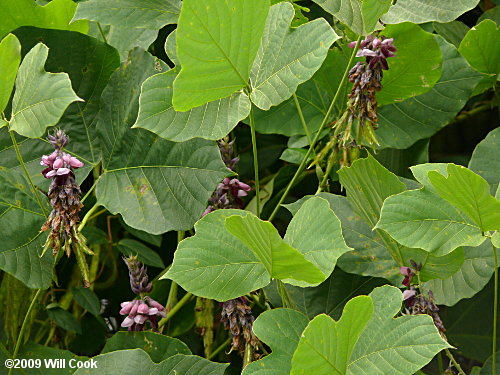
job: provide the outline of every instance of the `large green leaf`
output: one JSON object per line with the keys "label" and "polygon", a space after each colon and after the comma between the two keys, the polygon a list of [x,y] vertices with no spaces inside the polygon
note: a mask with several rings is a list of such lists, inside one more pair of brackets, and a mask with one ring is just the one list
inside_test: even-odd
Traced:
{"label": "large green leaf", "polygon": [[101,354],[127,349],[134,349],[138,348],[144,350],[151,358],[153,362],[158,363],[176,354],[184,354],[189,355],[191,352],[185,343],[177,339],[153,332],[125,332],[121,331],[115,333],[111,338],[107,340],[105,345],[101,352]]}
{"label": "large green leaf", "polygon": [[192,109],[186,112],[176,112],[172,104],[173,89],[172,85],[177,75],[176,69],[152,76],[143,82],[139,103],[139,112],[137,120],[133,127],[147,129],[163,138],[178,142],[198,137],[207,139],[216,140],[225,137],[240,121],[248,116],[251,104],[246,94],[239,92],[234,94],[229,97],[217,100]]}
{"label": "large green leaf", "polygon": [[168,278],[174,280],[184,289],[198,296],[223,301],[238,297],[252,291],[266,286],[270,281],[270,277],[265,267],[253,252],[246,247],[242,242],[225,230],[224,222],[227,217],[237,214],[243,215],[244,211],[229,209],[227,210],[217,210],[207,215],[195,224],[195,236],[187,238],[180,243],[174,255],[174,260],[172,266],[163,278]]}
{"label": "large green leaf", "polygon": [[151,249],[147,246],[140,242],[132,239],[124,238],[119,241],[117,245],[117,249],[126,256],[132,256],[136,255],[141,263],[154,267],[161,268],[165,267],[163,262],[161,258],[158,253]]}
{"label": "large green leaf", "polygon": [[303,254],[282,239],[274,226],[269,222],[260,220],[254,215],[250,213],[242,215],[236,215],[226,218],[225,223],[225,227],[229,232],[243,243],[259,258],[272,278],[281,279],[292,279],[302,281],[308,284],[314,284],[319,283],[325,279],[325,276],[318,267],[306,259]]}
{"label": "large green leaf", "polygon": [[10,120],[11,129],[22,135],[33,138],[42,136],[46,128],[56,124],[69,104],[75,101],[83,101],[74,92],[71,86],[71,81],[66,73],[48,73],[44,71],[44,65],[48,55],[48,49],[44,44],[40,43],[33,48],[24,58],[19,69],[15,84],[16,88],[12,104],[12,114]]}
{"label": "large green leaf", "polygon": [[341,317],[337,322],[326,315],[319,315],[310,322],[302,334],[292,359],[292,368],[291,375],[298,375],[312,373],[320,375],[342,375],[347,373],[349,361],[359,337],[371,318],[374,311],[374,304],[369,296],[359,296],[350,300],[345,306]]}
{"label": "large green leaf", "polygon": [[465,167],[453,164],[448,164],[446,176],[436,171],[429,171],[428,177],[439,196],[461,210],[479,226],[483,232],[496,230],[500,230],[500,202],[490,194],[489,186],[486,180]]}
{"label": "large green leaf", "polygon": [[493,75],[490,79],[491,84],[494,85],[500,72],[500,46],[498,42],[500,38],[500,30],[494,21],[488,19],[483,21],[469,30],[460,44],[459,51],[467,60],[473,68],[480,72]]}
{"label": "large green leaf", "polygon": [[2,22],[0,26],[0,38],[21,26],[32,26],[49,29],[71,30],[86,33],[88,29],[88,21],[79,21],[70,23],[77,6],[76,3],[70,0],[54,0],[44,6],[40,6],[35,2],[31,0],[0,0],[0,7],[2,10]]}
{"label": "large green leaf", "polygon": [[434,30],[448,42],[453,44],[454,46],[458,48],[462,40],[469,30],[469,27],[462,22],[457,20],[446,23],[442,23],[434,22],[433,25]]}
{"label": "large green leaf", "polygon": [[[417,25],[410,23],[402,23],[404,24],[389,25],[383,30],[381,34],[389,38],[394,38],[394,43],[397,48],[396,57],[388,59],[389,69],[383,75],[382,83],[383,89],[377,95],[377,102],[384,105],[402,101],[408,98],[417,96],[428,91],[434,86],[441,76],[442,72],[441,68],[442,54],[438,44],[434,35],[423,30]],[[420,50],[418,59],[415,59],[415,53],[416,50]]]}
{"label": "large green leaf", "polygon": [[391,0],[313,0],[342,23],[349,27],[351,30],[360,35],[365,35],[369,34],[376,29],[380,17],[388,11],[391,4]]}
{"label": "large green leaf", "polygon": [[463,265],[456,273],[449,277],[444,279],[437,279],[424,283],[424,289],[428,290],[432,290],[436,303],[441,305],[452,306],[464,298],[470,298],[483,289],[490,279],[494,271],[494,259],[490,241],[485,241],[480,246],[474,247],[465,247],[464,250],[465,257]]}
{"label": "large green leaf", "polygon": [[97,296],[90,288],[80,287],[72,287],[71,291],[76,302],[82,307],[88,311],[95,316],[98,316],[100,313],[100,309],[101,305],[99,300]]}
{"label": "large green leaf", "polygon": [[261,43],[251,71],[250,77],[252,89],[251,98],[252,102],[258,107],[265,110],[286,100],[296,91],[298,85],[309,79],[319,68],[326,57],[330,45],[339,38],[325,20],[321,18],[302,25],[295,29],[290,30],[290,24],[294,16],[294,9],[291,3],[283,2],[271,7],[268,16]]}
{"label": "large green leaf", "polygon": [[2,192],[0,199],[0,269],[10,273],[30,288],[48,288],[52,280],[52,267],[55,259],[49,251],[40,259],[41,250],[47,235],[38,232],[46,219],[31,192],[29,183],[23,175],[14,171],[9,171],[0,166],[0,188]]}
{"label": "large green leaf", "polygon": [[398,0],[398,2],[390,8],[388,12],[382,17],[382,21],[388,24],[405,22],[422,23],[432,21],[445,22],[449,22],[454,20],[467,11],[472,9],[478,4],[479,0],[442,0],[438,1],[434,0]]}
{"label": "large green leaf", "polygon": [[258,51],[266,20],[269,9],[269,0],[234,0],[229,3],[222,0],[215,0],[209,4],[202,0],[184,0],[176,34],[177,52],[181,70],[174,83],[173,106],[180,111],[185,111],[218,99],[226,97],[247,85],[252,64]]}
{"label": "large green leaf", "polygon": [[177,22],[181,6],[180,0],[142,0],[139,2],[132,0],[88,0],[90,1],[80,2],[73,20],[85,19],[99,22],[103,24],[131,28],[159,29],[165,25]]}
{"label": "large green leaf", "polygon": [[206,207],[206,202],[222,178],[229,172],[222,162],[218,148],[211,142],[200,140],[194,140],[183,143],[175,143],[164,140],[143,129],[130,129],[137,116],[139,93],[137,89],[144,80],[155,73],[155,59],[146,52],[134,48],[127,62],[114,73],[102,95],[101,104],[96,126],[98,131],[103,160],[104,174],[100,177],[96,190],[99,202],[112,212],[122,214],[124,221],[130,226],[156,235],[171,230],[188,230],[199,219]]}
{"label": "large green leaf", "polygon": [[265,343],[272,349],[272,353],[260,360],[248,364],[244,369],[242,375],[289,375],[291,368],[291,360],[300,338],[302,332],[306,327],[308,323],[308,319],[301,313],[291,309],[280,309],[266,311],[260,315],[253,324],[252,329],[259,339]]}
{"label": "large green leaf", "polygon": [[10,98],[21,59],[21,45],[15,35],[10,34],[0,42],[0,71],[4,72],[0,78],[0,113],[3,112]]}
{"label": "large green leaf", "polygon": [[479,143],[474,150],[468,166],[472,170],[484,178],[490,185],[490,192],[494,195],[500,182],[500,175],[498,172],[500,169],[500,145],[498,141],[498,138],[500,134],[500,128],[496,128],[489,133],[484,140]]}
{"label": "large green leaf", "polygon": [[374,305],[374,313],[369,323],[359,338],[351,357],[347,373],[348,375],[361,374],[387,374],[410,375],[417,371],[430,361],[433,357],[443,349],[451,347],[441,337],[433,322],[432,318],[426,315],[406,316],[393,319],[394,315],[401,310],[402,294],[396,287],[384,286],[375,289],[370,295]]}
{"label": "large green leaf", "polygon": [[454,46],[444,41],[441,37],[437,37],[443,57],[442,76],[433,88],[428,92],[395,104],[386,105],[379,110],[379,127],[376,133],[383,149],[388,147],[402,149],[407,148],[420,139],[427,138],[431,136],[444,126],[448,124],[463,107],[469,98],[474,88],[483,76],[470,67]]}

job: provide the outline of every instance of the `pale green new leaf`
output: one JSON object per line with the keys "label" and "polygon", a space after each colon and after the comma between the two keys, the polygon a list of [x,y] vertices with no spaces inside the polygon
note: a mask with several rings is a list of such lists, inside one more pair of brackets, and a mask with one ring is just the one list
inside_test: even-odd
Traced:
{"label": "pale green new leaf", "polygon": [[500,230],[500,202],[490,194],[489,186],[486,180],[465,167],[453,164],[448,164],[447,171],[447,177],[436,171],[429,171],[428,177],[438,194],[444,199],[460,209],[478,225],[483,232],[496,230]]}
{"label": "pale green new leaf", "polygon": [[391,0],[313,0],[342,23],[347,26],[358,35],[365,35],[369,34],[377,28],[379,18],[387,12],[391,5]]}
{"label": "pale green new leaf", "polygon": [[[284,240],[293,247],[297,249],[304,255],[305,259],[309,261],[321,270],[326,279],[332,272],[336,264],[339,257],[352,249],[346,245],[342,233],[341,223],[329,205],[328,201],[319,197],[313,197],[306,201],[295,214],[288,227],[285,235]],[[292,280],[284,280],[289,284],[301,286],[312,286],[309,284]]]}
{"label": "pale green new leaf", "polygon": [[261,314],[253,323],[252,330],[259,339],[265,343],[272,349],[272,353],[257,361],[248,364],[244,369],[242,375],[290,375],[292,357],[303,331],[306,327],[308,323],[308,319],[301,313],[295,310],[279,308],[267,311]]}
{"label": "pale green new leaf", "polygon": [[139,100],[139,112],[137,120],[133,127],[147,129],[163,138],[174,141],[179,142],[195,138],[201,138],[215,140],[223,138],[243,119],[247,117],[250,111],[251,104],[246,94],[239,92],[233,94],[229,97],[213,101],[185,112],[176,112],[172,104],[173,89],[172,85],[177,75],[176,69],[152,76],[143,83]]}
{"label": "pale green new leaf", "polygon": [[259,47],[269,8],[269,0],[233,0],[229,2],[222,0],[207,2],[203,0],[184,0],[176,32],[177,54],[182,69],[174,82],[173,106],[179,111],[185,111],[212,101],[226,97],[247,85],[251,68]]}
{"label": "pale green new leaf", "polygon": [[280,236],[276,228],[269,222],[261,220],[251,213],[248,212],[242,215],[237,215],[231,216],[225,219],[225,228],[255,254],[264,265],[267,271],[272,278],[281,279],[287,279],[289,278],[305,282],[309,284],[316,284],[322,282],[326,278],[319,268],[305,258],[303,254],[293,247],[285,242]]}
{"label": "pale green new leaf", "polygon": [[320,67],[327,55],[330,45],[339,38],[325,20],[321,18],[302,25],[295,29],[289,28],[294,16],[294,9],[291,3],[283,2],[271,7],[268,16],[261,43],[251,71],[250,77],[252,89],[251,100],[256,106],[266,111],[272,106],[277,105],[290,97],[296,90],[298,85],[308,80]]}
{"label": "pale green new leaf", "polygon": [[382,17],[382,21],[389,24],[406,22],[419,23],[423,23],[431,21],[444,22],[450,22],[454,20],[464,13],[474,8],[479,2],[479,0],[399,0],[396,4],[390,7],[389,11]]}
{"label": "pale green new leaf", "polygon": [[495,195],[500,182],[500,145],[499,140],[500,132],[500,128],[496,128],[489,133],[475,148],[469,163],[468,168],[483,177],[490,185],[490,192]]}
{"label": "pale green new leaf", "polygon": [[10,124],[11,129],[24,136],[34,138],[42,136],[48,126],[55,125],[61,117],[69,104],[75,101],[83,101],[74,92],[71,86],[71,81],[66,73],[46,73],[44,67],[48,54],[48,48],[40,42],[24,58],[18,72],[15,85],[16,89],[13,100]]}
{"label": "pale green new leaf", "polygon": [[[394,39],[394,43],[397,48],[396,57],[387,59],[389,70],[384,71],[382,82],[383,89],[377,95],[377,101],[380,105],[384,105],[402,101],[408,98],[417,96],[428,91],[434,86],[441,76],[442,72],[441,66],[442,60],[442,54],[438,44],[434,35],[423,30],[417,25],[410,23],[402,23],[404,24],[389,25],[382,31],[381,35]],[[415,51],[419,49],[419,54],[418,59],[415,59]]]}
{"label": "pale green new leaf", "polygon": [[70,22],[76,10],[77,4],[71,0],[54,0],[43,6],[38,5],[35,1],[29,0],[0,0],[0,9],[2,9],[2,21],[0,25],[0,39],[8,33],[22,26],[32,26],[40,28],[77,31],[83,33],[87,33],[88,29],[88,21],[82,21]]}
{"label": "pale green new leaf", "polygon": [[270,276],[256,255],[239,240],[224,229],[225,218],[234,215],[244,215],[244,211],[229,209],[214,211],[198,221],[195,225],[196,235],[181,241],[175,253],[173,264],[163,278],[169,278],[176,282],[184,289],[198,296],[224,301],[241,296],[249,292],[266,286],[270,281]]}
{"label": "pale green new leaf", "polygon": [[347,375],[367,374],[388,374],[411,375],[428,363],[440,351],[451,346],[442,339],[431,317],[426,315],[408,316],[392,319],[400,311],[403,297],[399,289],[389,286],[384,286],[375,289],[370,293],[374,306],[373,316],[359,338],[352,354],[348,368]]}
{"label": "pale green new leaf", "polygon": [[428,138],[450,122],[463,107],[477,84],[485,76],[470,67],[465,59],[461,56],[453,45],[448,43],[441,37],[436,37],[441,49],[443,62],[441,78],[430,91],[399,103],[390,104],[379,109],[379,127],[376,133],[382,148],[389,148],[406,149],[420,139]]}
{"label": "pale green new leaf", "polygon": [[181,143],[175,143],[164,140],[143,129],[129,129],[137,117],[139,93],[138,89],[144,80],[155,73],[156,61],[150,54],[135,48],[125,63],[114,73],[102,94],[101,105],[96,124],[102,155],[104,172],[100,177],[95,191],[100,204],[114,213],[120,213],[127,224],[134,228],[154,234],[159,234],[171,230],[188,230],[199,219],[206,208],[206,202],[224,176],[230,173],[222,161],[218,149],[214,143],[199,139]]}
{"label": "pale green new leaf", "polygon": [[106,25],[112,25],[120,27],[131,28],[159,29],[168,24],[176,23],[180,12],[181,6],[180,0],[141,0],[140,2],[133,0],[89,0],[84,2],[80,2],[73,20],[85,19],[99,22]]}
{"label": "pale green new leaf", "polygon": [[0,42],[0,70],[2,73],[0,76],[0,113],[2,113],[7,105],[11,95],[20,62],[21,62],[21,46],[16,36],[12,34],[10,34]]}
{"label": "pale green new leaf", "polygon": [[337,322],[325,314],[320,315],[313,319],[303,332],[292,359],[292,368],[291,375],[304,375],[313,373],[319,375],[342,375],[346,374],[352,353],[361,334],[371,318],[374,311],[374,305],[370,296],[359,296],[350,300],[345,306],[341,317]]}

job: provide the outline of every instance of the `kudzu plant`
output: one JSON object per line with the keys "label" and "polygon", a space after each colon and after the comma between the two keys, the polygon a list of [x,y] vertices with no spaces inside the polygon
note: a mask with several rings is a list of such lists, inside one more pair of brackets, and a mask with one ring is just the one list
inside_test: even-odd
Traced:
{"label": "kudzu plant", "polygon": [[500,234],[500,156],[498,120],[500,53],[497,0],[105,0],[0,0],[0,218],[1,374],[24,374],[347,375],[500,375],[500,352],[498,348],[498,277]]}

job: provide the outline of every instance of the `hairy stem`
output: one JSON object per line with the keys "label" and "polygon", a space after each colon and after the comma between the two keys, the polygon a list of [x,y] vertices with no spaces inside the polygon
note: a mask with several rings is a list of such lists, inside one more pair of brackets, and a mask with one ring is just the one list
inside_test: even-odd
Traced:
{"label": "hairy stem", "polygon": [[278,202],[275,207],[269,218],[269,222],[273,220],[280,208],[284,200],[287,196],[289,192],[296,182],[299,176],[305,168],[307,161],[320,137],[322,131],[328,122],[329,118],[340,95],[340,93],[344,84],[347,79],[348,74],[362,38],[361,35],[357,41],[356,45],[353,50],[351,56],[336,92],[320,126],[313,141],[292,179],[287,186],[283,194]]}
{"label": "hairy stem", "polygon": [[260,217],[260,194],[259,175],[258,156],[257,151],[257,147],[255,130],[255,126],[253,112],[253,105],[252,105],[249,116],[250,120],[251,135],[252,143],[253,155],[254,169],[255,181],[256,203],[256,213],[257,217]]}
{"label": "hairy stem", "polygon": [[191,293],[187,292],[183,297],[168,313],[166,318],[161,319],[158,325],[160,327],[161,327],[171,319],[180,309],[194,297]]}
{"label": "hairy stem", "polygon": [[493,327],[492,350],[492,375],[497,375],[496,368],[496,345],[497,331],[498,297],[499,292],[498,287],[498,264],[497,251],[496,247],[492,244],[494,260],[494,303],[493,310],[494,308],[493,321]]}
{"label": "hairy stem", "polygon": [[14,131],[10,130],[9,131],[11,138],[16,154],[18,160],[21,165],[26,176],[30,184],[32,190],[39,205],[43,212],[44,216],[48,216],[48,214],[39,194],[38,190],[35,186],[29,174],[22,156],[20,152],[18,144],[15,138]]}
{"label": "hairy stem", "polygon": [[457,370],[460,375],[467,375],[463,370],[460,365],[455,359],[451,352],[450,352],[448,348],[446,348],[445,351],[446,354],[448,358],[449,358],[451,362]]}
{"label": "hairy stem", "polygon": [[[29,306],[25,316],[18,336],[15,347],[14,352],[12,356],[12,359],[16,359],[18,353],[23,339],[24,333],[28,324],[27,324],[36,301],[42,292],[44,290],[38,288]],[[9,370],[8,374],[11,375],[13,370],[13,366]]]}

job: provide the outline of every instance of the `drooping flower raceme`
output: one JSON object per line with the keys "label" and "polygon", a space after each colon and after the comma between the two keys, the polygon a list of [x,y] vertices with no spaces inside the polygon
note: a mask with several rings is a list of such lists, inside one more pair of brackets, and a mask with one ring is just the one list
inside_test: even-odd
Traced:
{"label": "drooping flower raceme", "polygon": [[232,350],[235,349],[243,352],[245,348],[245,344],[248,343],[255,348],[258,346],[259,342],[258,338],[254,334],[252,330],[252,326],[255,319],[252,314],[251,308],[247,304],[246,298],[242,296],[235,299],[229,300],[222,304],[222,312],[221,319],[226,329],[229,329],[232,335]]}
{"label": "drooping flower raceme", "polygon": [[148,279],[147,270],[146,266],[139,262],[137,256],[132,256],[124,259],[129,271],[129,276],[131,288],[134,293],[140,297],[134,300],[121,303],[121,307],[120,314],[126,316],[120,326],[127,327],[129,331],[143,331],[148,321],[153,331],[158,331],[158,319],[166,316],[165,307],[155,300],[148,296],[144,296],[145,293],[149,293],[152,288],[152,284]]}
{"label": "drooping flower raceme", "polygon": [[90,286],[88,266],[84,254],[93,255],[93,251],[87,247],[85,237],[78,231],[77,224],[80,220],[79,212],[83,206],[80,201],[81,191],[79,185],[76,181],[73,170],[83,166],[83,162],[63,151],[69,141],[68,137],[62,130],[58,130],[52,135],[48,135],[48,139],[55,149],[50,155],[43,155],[40,164],[46,167],[42,172],[43,177],[52,180],[47,194],[50,199],[52,211],[41,229],[43,231],[51,230],[44,246],[43,254],[51,247],[55,256],[62,247],[68,256],[74,252],[86,287]]}

